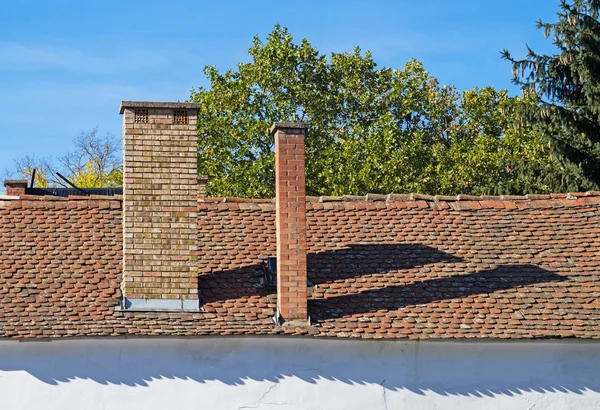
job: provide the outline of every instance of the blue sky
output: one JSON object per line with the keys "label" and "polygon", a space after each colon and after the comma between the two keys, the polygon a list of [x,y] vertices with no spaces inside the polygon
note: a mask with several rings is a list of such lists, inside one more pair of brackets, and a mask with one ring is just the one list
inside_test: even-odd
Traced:
{"label": "blue sky", "polygon": [[158,100],[179,101],[187,99],[191,88],[207,84],[202,72],[204,65],[213,64],[222,71],[248,59],[247,52],[254,35],[265,37],[277,23],[287,27],[297,41],[304,37],[323,53],[349,51],[356,45],[372,52],[378,65],[399,68],[412,57],[422,60],[429,72],[445,84],[453,84],[462,89],[491,85],[517,92],[510,82],[510,65],[500,59],[499,51],[506,48],[518,56],[523,56],[526,42],[537,50],[548,51],[551,45],[534,26],[538,18],[554,21],[558,0],[455,0],[319,1],[307,0],[300,2],[231,0],[227,2],[203,1],[112,1],[21,0],[0,2],[0,175],[13,166],[13,158],[31,154],[38,156],[57,156],[69,151],[74,136],[97,125],[100,133],[121,134],[121,120],[118,109],[121,100]]}

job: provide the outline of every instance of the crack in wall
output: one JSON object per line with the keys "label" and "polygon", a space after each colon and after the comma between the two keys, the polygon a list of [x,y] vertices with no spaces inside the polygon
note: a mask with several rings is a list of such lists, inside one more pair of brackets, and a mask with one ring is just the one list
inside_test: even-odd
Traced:
{"label": "crack in wall", "polygon": [[387,382],[385,378],[383,381],[378,384],[382,387],[382,396],[384,407],[385,410],[388,410],[387,395],[387,390],[383,383]]}
{"label": "crack in wall", "polygon": [[259,407],[261,404],[280,405],[277,403],[262,403],[262,402],[266,397],[273,389],[279,385],[279,378],[277,378],[275,382],[263,393],[259,399],[249,404],[244,405],[240,407],[238,407],[238,410],[247,409],[255,409]]}
{"label": "crack in wall", "polygon": [[537,405],[537,403],[531,400],[527,395],[523,395],[523,398],[528,404],[527,410],[534,410],[534,409]]}

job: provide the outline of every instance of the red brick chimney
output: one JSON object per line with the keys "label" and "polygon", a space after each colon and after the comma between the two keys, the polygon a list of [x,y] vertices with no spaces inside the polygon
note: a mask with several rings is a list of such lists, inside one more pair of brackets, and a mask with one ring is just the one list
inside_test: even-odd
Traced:
{"label": "red brick chimney", "polygon": [[24,180],[5,180],[4,185],[6,189],[6,195],[10,195],[17,196],[25,194],[25,190],[28,185],[28,181]]}
{"label": "red brick chimney", "polygon": [[197,206],[198,192],[196,123],[199,105],[190,103],[147,102],[123,101],[119,112],[123,115],[124,162],[123,193],[123,229],[124,245],[123,284],[124,308],[130,310],[199,311],[197,251]]}
{"label": "red brick chimney", "polygon": [[277,297],[278,315],[277,320],[289,325],[307,325],[309,320],[307,302],[307,260],[306,227],[305,159],[305,149],[304,138],[308,124],[297,122],[277,122],[271,128],[271,133],[275,133],[276,205],[277,276]]}

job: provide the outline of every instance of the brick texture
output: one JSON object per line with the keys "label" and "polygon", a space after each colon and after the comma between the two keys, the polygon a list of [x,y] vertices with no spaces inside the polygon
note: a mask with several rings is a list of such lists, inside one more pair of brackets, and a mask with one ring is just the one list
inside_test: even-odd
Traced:
{"label": "brick texture", "polygon": [[197,138],[196,127],[197,109],[187,108],[189,104],[178,107],[170,102],[165,109],[155,102],[144,109],[143,104],[137,103],[133,107],[123,106],[124,165],[123,216],[124,259],[123,270],[123,292],[126,299],[165,299],[198,300],[197,267]]}
{"label": "brick texture", "polygon": [[28,181],[24,180],[5,180],[4,185],[6,189],[6,195],[17,196],[26,194],[24,193],[28,185]]}
{"label": "brick texture", "polygon": [[274,130],[275,134],[276,206],[277,278],[278,312],[283,321],[308,321],[307,300],[307,266],[306,225],[305,161],[304,128],[281,126],[276,124]]}

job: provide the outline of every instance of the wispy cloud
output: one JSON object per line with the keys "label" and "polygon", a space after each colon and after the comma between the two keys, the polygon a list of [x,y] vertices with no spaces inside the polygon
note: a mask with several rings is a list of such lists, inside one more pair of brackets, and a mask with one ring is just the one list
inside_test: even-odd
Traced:
{"label": "wispy cloud", "polygon": [[176,87],[172,85],[153,82],[143,86],[129,85],[117,82],[103,83],[91,82],[67,83],[44,81],[33,81],[3,87],[0,96],[0,139],[4,147],[0,150],[0,178],[6,167],[12,166],[14,158],[29,154],[40,156],[61,155],[70,146],[73,138],[81,131],[97,126],[103,132],[108,132],[114,135],[120,135],[122,118],[118,113],[120,101],[133,99],[174,101],[183,100],[188,97],[185,87]]}
{"label": "wispy cloud", "polygon": [[[471,53],[483,50],[488,46],[485,39],[474,37],[464,37],[457,33],[441,36],[415,32],[406,32],[408,33],[373,37],[364,35],[344,36],[344,40],[340,39],[334,40],[326,40],[320,44],[321,48],[328,51],[339,52],[349,51],[356,45],[360,46],[363,51],[370,51],[380,58],[389,59],[405,55],[409,57],[421,55],[447,55]],[[345,40],[349,38],[353,40]]]}
{"label": "wispy cloud", "polygon": [[133,99],[146,100],[182,100],[188,98],[187,90],[182,86],[178,87],[168,84],[150,83],[144,86],[129,85],[117,82],[100,83],[96,82],[79,82],[75,83],[40,81],[33,81],[12,86],[3,86],[0,96],[0,108],[3,113],[0,117],[0,128],[8,129],[18,124],[29,129],[36,124],[45,124],[44,127],[53,129],[67,125],[73,125],[88,126],[97,122],[111,121],[119,123],[118,109],[120,101]]}
{"label": "wispy cloud", "polygon": [[460,58],[464,59],[490,53],[495,55],[511,41],[523,42],[519,35],[514,33],[518,31],[515,26],[505,22],[486,22],[485,25],[478,21],[472,21],[466,18],[463,20],[458,19],[447,23],[444,30],[432,30],[429,25],[417,26],[395,27],[370,32],[363,29],[351,27],[345,27],[341,29],[339,35],[323,37],[313,43],[322,51],[331,52],[339,52],[350,51],[353,46],[360,46],[363,51],[370,50],[377,59],[388,60],[397,62],[413,57],[420,57],[427,56],[439,58]]}
{"label": "wispy cloud", "polygon": [[98,52],[93,53],[83,50],[61,46],[32,44],[23,44],[11,42],[0,42],[0,70],[39,71],[52,70],[75,71],[90,74],[111,74],[119,72],[137,70],[171,64],[175,61],[190,57],[187,52],[180,50],[166,50],[116,49],[105,52]]}

